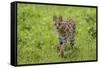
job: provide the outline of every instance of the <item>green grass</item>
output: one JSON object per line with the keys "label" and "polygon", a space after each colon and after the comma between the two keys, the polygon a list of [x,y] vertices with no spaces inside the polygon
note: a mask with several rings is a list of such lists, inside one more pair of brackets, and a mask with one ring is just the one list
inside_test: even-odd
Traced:
{"label": "green grass", "polygon": [[[17,21],[18,19],[17,26],[18,43],[17,48],[17,62],[19,65],[22,64],[30,64],[45,63],[62,62],[80,61],[95,60],[96,60],[96,35],[95,37],[96,31],[96,8],[80,7],[62,6],[54,6],[48,5],[44,6],[42,5],[24,4],[18,4],[17,11]],[[57,49],[58,43],[58,34],[54,25],[53,20],[53,16],[55,15],[59,16],[63,16],[64,19],[71,17],[76,23],[75,43],[74,50],[72,50],[71,51],[69,41],[67,45],[67,46],[65,50],[65,54],[64,58],[59,57],[59,52]]]}

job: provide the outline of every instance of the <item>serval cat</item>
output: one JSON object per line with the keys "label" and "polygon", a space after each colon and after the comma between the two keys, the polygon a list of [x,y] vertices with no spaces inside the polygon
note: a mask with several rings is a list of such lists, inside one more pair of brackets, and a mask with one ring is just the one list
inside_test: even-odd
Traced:
{"label": "serval cat", "polygon": [[69,39],[71,48],[73,49],[74,44],[74,40],[75,28],[75,22],[71,19],[69,19],[63,20],[62,16],[53,16],[54,26],[55,24],[59,37],[59,46],[58,47],[60,51],[60,56],[63,57],[64,57],[64,49],[68,39]]}

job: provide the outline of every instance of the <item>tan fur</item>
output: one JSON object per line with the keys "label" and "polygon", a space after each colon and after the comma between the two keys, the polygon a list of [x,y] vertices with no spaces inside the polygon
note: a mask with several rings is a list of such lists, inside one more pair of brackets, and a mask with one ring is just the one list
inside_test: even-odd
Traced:
{"label": "tan fur", "polygon": [[[63,21],[62,16],[58,16],[57,18],[57,16],[53,16],[53,21],[56,23],[54,23],[57,29],[59,36],[66,38],[64,39],[67,40],[69,38],[70,38],[71,44],[72,46],[74,44],[73,39],[74,41],[74,36],[75,28],[75,24],[73,20],[71,19],[64,20]],[[60,50],[60,56],[63,57],[64,57],[64,45],[63,44],[65,43],[62,43],[62,46],[61,44],[59,48]],[[62,39],[62,38],[60,40],[64,41]],[[66,42],[67,42],[68,41],[66,41]]]}

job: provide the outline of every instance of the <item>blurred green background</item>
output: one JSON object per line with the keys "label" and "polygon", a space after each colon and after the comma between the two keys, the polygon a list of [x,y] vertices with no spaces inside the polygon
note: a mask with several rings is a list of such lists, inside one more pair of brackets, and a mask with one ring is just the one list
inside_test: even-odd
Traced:
{"label": "blurred green background", "polygon": [[[45,5],[27,4],[19,3],[17,6],[17,33],[18,37],[17,44],[17,62],[19,65],[22,64],[31,64],[46,63],[63,62],[80,61],[96,60],[96,8],[87,7],[83,7],[67,6],[59,6]],[[58,34],[55,26],[53,22],[53,17],[54,15],[61,16],[63,16],[63,19],[71,18],[75,21],[76,25],[75,42],[74,50],[72,50],[71,51],[69,41],[65,49],[65,54],[64,58],[59,57],[59,51],[57,50],[58,42],[59,44],[58,38]]]}

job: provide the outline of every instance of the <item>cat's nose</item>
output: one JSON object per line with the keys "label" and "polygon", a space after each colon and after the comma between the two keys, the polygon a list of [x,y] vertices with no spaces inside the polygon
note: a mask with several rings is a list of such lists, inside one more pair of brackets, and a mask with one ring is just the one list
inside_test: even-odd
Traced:
{"label": "cat's nose", "polygon": [[58,27],[57,28],[58,30]]}

